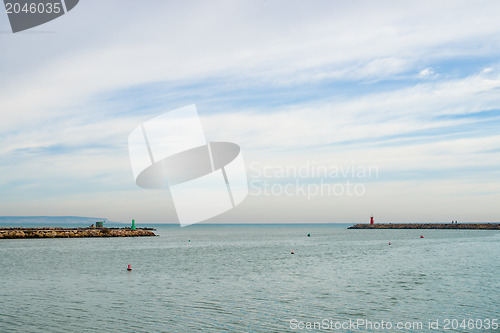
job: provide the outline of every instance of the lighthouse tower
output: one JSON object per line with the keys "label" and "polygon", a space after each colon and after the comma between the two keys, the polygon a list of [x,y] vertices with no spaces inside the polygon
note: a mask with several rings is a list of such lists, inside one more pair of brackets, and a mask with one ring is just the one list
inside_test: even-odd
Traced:
{"label": "lighthouse tower", "polygon": [[374,223],[374,219],[373,215],[371,215],[370,220],[370,225],[373,225]]}

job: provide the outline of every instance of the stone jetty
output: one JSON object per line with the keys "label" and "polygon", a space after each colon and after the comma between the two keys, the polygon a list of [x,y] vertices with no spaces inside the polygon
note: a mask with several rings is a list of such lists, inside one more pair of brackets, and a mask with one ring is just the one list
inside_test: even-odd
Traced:
{"label": "stone jetty", "polygon": [[0,228],[0,239],[38,238],[71,238],[94,237],[131,237],[152,236],[156,236],[156,235],[151,228],[138,228],[134,230],[130,228],[98,228],[94,227],[78,228],[41,227],[35,228],[9,227],[4,228]]}
{"label": "stone jetty", "polygon": [[500,223],[401,223],[397,224],[389,223],[376,223],[374,224],[357,224],[347,228],[350,229],[448,229],[471,230],[500,230]]}

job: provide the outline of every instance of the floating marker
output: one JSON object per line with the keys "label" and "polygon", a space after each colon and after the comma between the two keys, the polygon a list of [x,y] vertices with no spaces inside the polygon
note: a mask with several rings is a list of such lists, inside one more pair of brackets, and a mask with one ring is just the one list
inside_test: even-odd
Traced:
{"label": "floating marker", "polygon": [[391,242],[389,242],[388,245],[391,245]]}
{"label": "floating marker", "polygon": [[294,254],[294,251],[292,249],[291,254]]}
{"label": "floating marker", "polygon": [[422,236],[421,234],[420,238],[424,238],[423,234]]}
{"label": "floating marker", "polygon": [[307,236],[310,237],[310,233],[309,232]]}
{"label": "floating marker", "polygon": [[128,271],[131,271],[132,269],[130,263],[127,268]]}

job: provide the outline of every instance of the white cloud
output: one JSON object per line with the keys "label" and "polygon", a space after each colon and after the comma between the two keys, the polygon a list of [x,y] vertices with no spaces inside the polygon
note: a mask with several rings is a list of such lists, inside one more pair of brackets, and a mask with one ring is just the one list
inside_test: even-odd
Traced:
{"label": "white cloud", "polygon": [[423,70],[419,72],[418,76],[421,77],[427,77],[434,76],[434,70],[431,68],[427,68],[423,69]]}
{"label": "white cloud", "polygon": [[291,106],[275,112],[266,113],[256,110],[231,114],[217,114],[203,118],[208,134],[219,141],[225,137],[257,149],[272,148],[293,149],[297,147],[303,147],[363,140],[369,141],[381,137],[395,136],[428,129],[460,125],[471,121],[460,119],[436,120],[438,116],[459,115],[497,108],[500,103],[500,97],[496,91],[500,86],[500,76],[486,77],[479,75],[474,75],[465,78],[437,83],[428,83],[388,92],[357,95],[351,99],[343,102],[322,104],[326,101],[320,101],[316,104]]}
{"label": "white cloud", "polygon": [[[487,43],[496,50],[499,40],[495,37],[500,26],[491,6],[496,2],[490,2],[488,6],[469,6],[468,2],[456,3],[452,8],[447,4],[407,4],[409,8],[396,8],[392,3],[340,5],[336,3],[319,2],[311,3],[277,1],[232,3],[223,1],[207,3],[197,2],[182,6],[157,1],[155,12],[147,12],[135,4],[119,5],[123,10],[113,26],[106,15],[95,16],[95,7],[87,2],[62,20],[53,21],[51,28],[82,29],[80,38],[61,32],[40,37],[27,35],[3,36],[6,48],[18,50],[19,57],[12,53],[2,55],[10,69],[2,68],[8,76],[4,76],[0,109],[11,114],[4,126],[18,126],[21,121],[12,114],[35,121],[43,115],[56,114],[76,103],[81,103],[96,94],[142,83],[161,80],[171,81],[223,75],[248,76],[250,81],[283,84],[329,79],[373,79],[408,71],[422,59],[449,57],[470,52],[470,44]],[[32,49],[43,47],[47,49],[56,48],[57,53],[40,57]],[[440,14],[444,12],[454,20],[443,20]],[[93,19],[93,26],[89,26],[89,14]],[[136,13],[148,13],[146,19]],[[115,7],[110,1],[106,6]],[[482,17],[480,25],[476,17]]]}

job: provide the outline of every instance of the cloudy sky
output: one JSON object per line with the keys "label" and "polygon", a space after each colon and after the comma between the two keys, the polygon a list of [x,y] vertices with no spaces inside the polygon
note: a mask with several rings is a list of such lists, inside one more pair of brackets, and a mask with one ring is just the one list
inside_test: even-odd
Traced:
{"label": "cloudy sky", "polygon": [[[247,168],[251,193],[240,206],[207,222],[367,222],[372,213],[379,222],[462,221],[500,221],[500,5],[499,1],[339,1],[289,0],[245,1],[161,1],[85,0],[64,16],[28,31],[12,34],[6,14],[0,13],[0,215],[70,215],[104,217],[114,221],[177,222],[175,210],[169,191],[141,189],[134,182],[127,147],[128,134],[139,124],[167,111],[195,103],[208,140],[239,143]],[[348,193],[349,186],[356,186],[357,193]]]}

